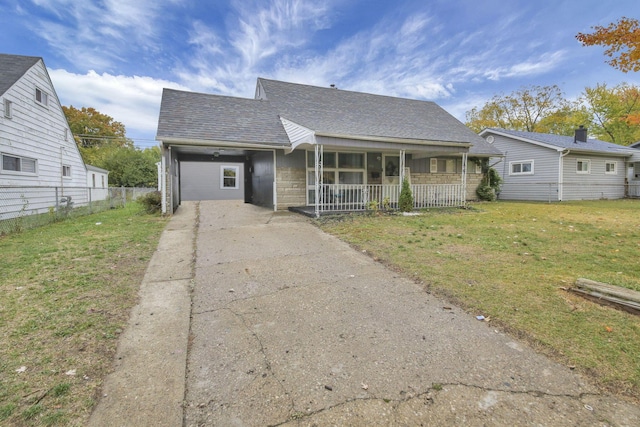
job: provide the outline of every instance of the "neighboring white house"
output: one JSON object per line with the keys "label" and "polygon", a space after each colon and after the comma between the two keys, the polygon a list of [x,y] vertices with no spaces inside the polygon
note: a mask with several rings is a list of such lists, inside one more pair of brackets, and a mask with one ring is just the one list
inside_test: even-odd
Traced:
{"label": "neighboring white house", "polygon": [[640,141],[630,145],[629,147],[635,149],[635,152],[629,161],[628,174],[628,178],[627,176],[629,186],[628,193],[629,197],[640,197]]}
{"label": "neighboring white house", "polygon": [[573,136],[567,136],[489,128],[479,134],[504,154],[503,159],[493,159],[494,167],[504,179],[499,198],[507,200],[529,200],[548,201],[610,199],[616,199],[628,196],[627,177],[628,164],[636,150],[624,146],[588,138],[586,129],[581,127]]}
{"label": "neighboring white house", "polygon": [[18,203],[22,214],[43,213],[62,202],[66,203],[71,196],[75,205],[87,202],[86,190],[87,172],[52,83],[42,58],[14,55],[0,54],[0,186],[5,194],[14,192],[18,198],[0,205],[0,220],[12,215]]}
{"label": "neighboring white house", "polygon": [[86,165],[87,173],[87,186],[89,190],[90,201],[105,200],[108,198],[108,179],[109,171],[88,164]]}

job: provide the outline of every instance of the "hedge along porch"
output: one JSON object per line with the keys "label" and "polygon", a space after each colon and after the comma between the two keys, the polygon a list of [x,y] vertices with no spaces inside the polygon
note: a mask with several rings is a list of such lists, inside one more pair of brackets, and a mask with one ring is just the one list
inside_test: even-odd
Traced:
{"label": "hedge along porch", "polygon": [[166,210],[175,209],[180,203],[182,169],[191,165],[183,159],[185,155],[200,156],[202,162],[214,162],[215,153],[222,162],[227,152],[241,155],[245,173],[244,181],[250,188],[245,193],[245,201],[277,209],[300,208],[313,209],[316,215],[329,210],[360,210],[377,206],[382,208],[397,202],[403,177],[411,181],[416,207],[463,205],[466,199],[473,199],[481,176],[475,162],[469,160],[501,156],[500,152],[434,103],[268,80],[259,78],[254,100],[177,91],[164,89],[157,138],[162,142],[165,184]]}

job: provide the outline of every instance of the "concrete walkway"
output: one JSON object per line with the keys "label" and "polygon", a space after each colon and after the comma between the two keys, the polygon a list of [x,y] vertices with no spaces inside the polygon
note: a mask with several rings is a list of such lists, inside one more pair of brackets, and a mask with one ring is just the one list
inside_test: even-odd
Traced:
{"label": "concrete walkway", "polygon": [[[321,231],[300,215],[274,212],[238,202],[203,202],[181,206],[162,237],[142,285],[140,305],[135,308],[118,350],[116,372],[106,380],[103,396],[89,423],[94,426],[398,426],[437,425],[502,426],[525,425],[562,426],[638,426],[639,407],[600,393],[574,372],[535,353],[532,349],[447,303],[425,293],[418,285],[401,277]],[[195,266],[191,264],[194,233],[197,230]]]}

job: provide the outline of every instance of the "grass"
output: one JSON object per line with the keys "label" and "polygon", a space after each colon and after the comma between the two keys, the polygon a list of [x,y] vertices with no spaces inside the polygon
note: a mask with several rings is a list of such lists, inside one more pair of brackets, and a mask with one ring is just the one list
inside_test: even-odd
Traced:
{"label": "grass", "polygon": [[131,309],[137,301],[137,292],[148,263],[157,245],[165,220],[156,216],[145,215],[140,204],[132,203],[123,208],[66,220],[15,234],[0,237],[0,278],[0,425],[30,426],[85,425],[98,396],[103,379],[111,369],[119,334],[123,331]]}
{"label": "grass", "polygon": [[432,210],[417,216],[354,216],[343,219],[322,219],[319,223],[322,228],[348,242],[380,261],[400,270],[424,285],[425,289],[448,299],[476,315],[484,315],[496,326],[530,342],[536,349],[590,376],[597,385],[615,394],[640,399],[640,317],[594,303],[566,291],[579,276],[640,291],[640,200],[618,200],[612,201],[567,202],[555,204],[504,202],[475,204],[468,210]]}

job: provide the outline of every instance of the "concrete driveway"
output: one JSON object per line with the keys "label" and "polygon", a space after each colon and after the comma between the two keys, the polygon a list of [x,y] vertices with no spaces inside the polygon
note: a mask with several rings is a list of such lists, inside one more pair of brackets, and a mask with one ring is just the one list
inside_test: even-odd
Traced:
{"label": "concrete driveway", "polygon": [[486,425],[535,425],[558,426],[637,425],[640,414],[637,407],[608,396],[604,396],[573,371],[535,353],[531,348],[446,302],[424,292],[420,287],[316,228],[310,221],[299,215],[274,212],[238,202],[200,202],[199,209],[184,413],[185,426],[306,426],[347,425],[351,426]]}
{"label": "concrete driveway", "polygon": [[88,426],[441,426],[638,426],[640,409],[632,404],[601,393],[572,370],[535,353],[531,348],[452,305],[425,293],[420,287],[316,228],[309,220],[296,214],[278,213],[237,202],[184,203],[170,221],[151,260],[140,289],[140,299],[119,342],[113,373],[105,379],[100,398]]}

